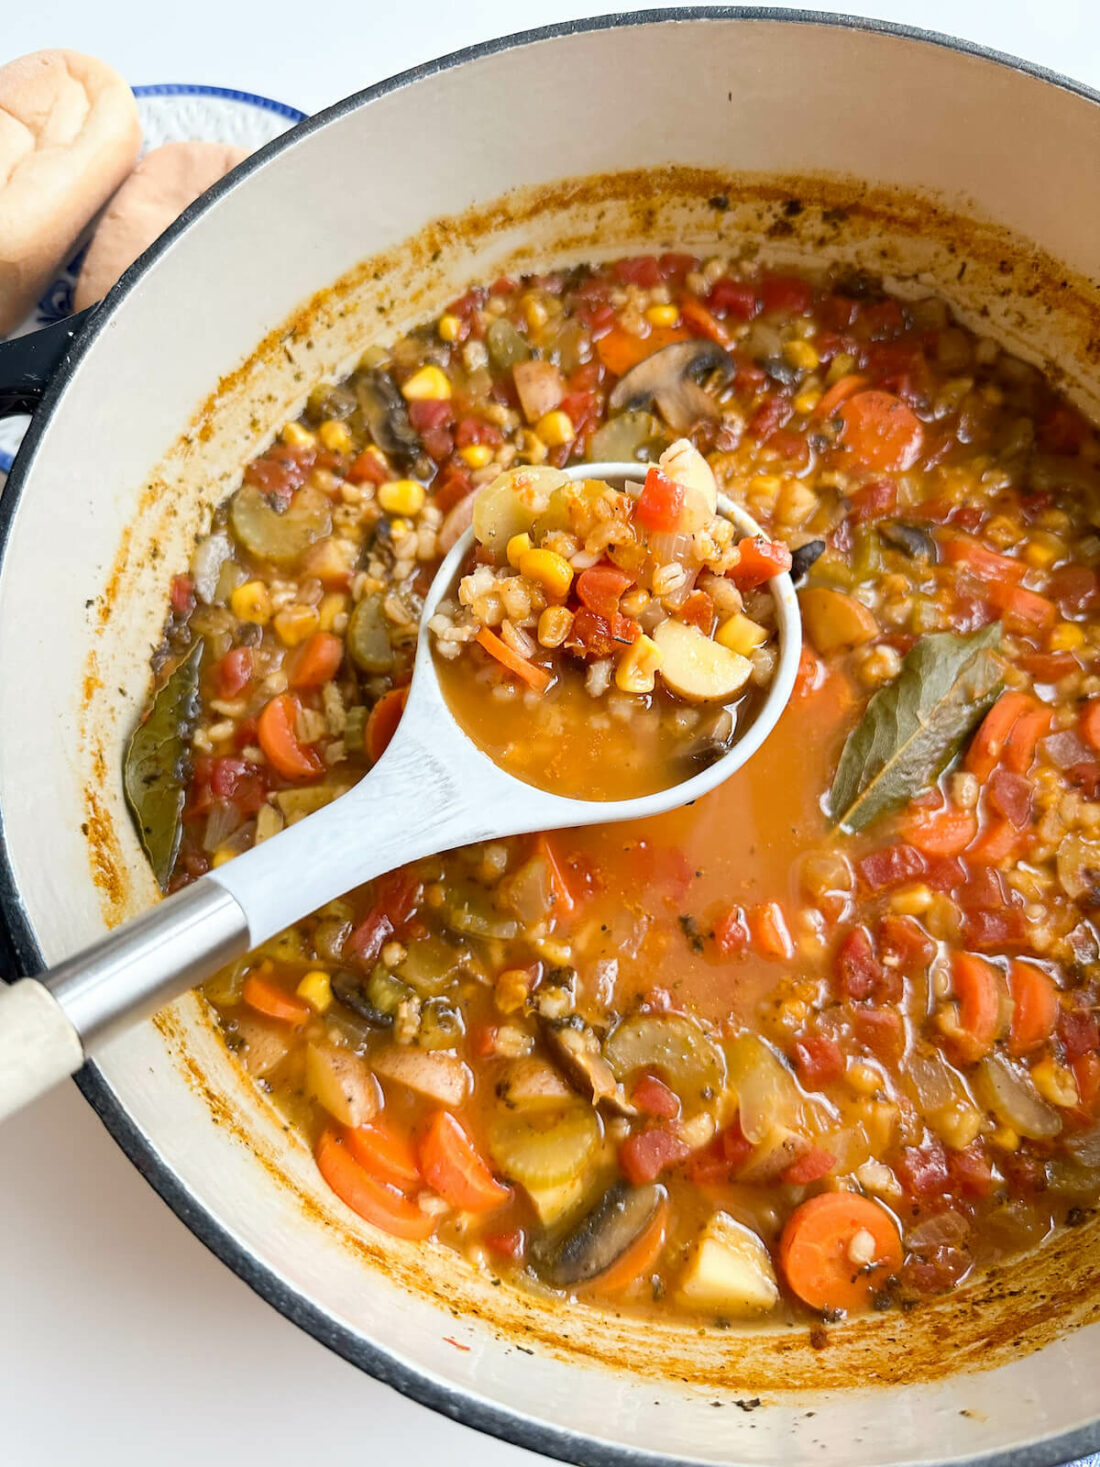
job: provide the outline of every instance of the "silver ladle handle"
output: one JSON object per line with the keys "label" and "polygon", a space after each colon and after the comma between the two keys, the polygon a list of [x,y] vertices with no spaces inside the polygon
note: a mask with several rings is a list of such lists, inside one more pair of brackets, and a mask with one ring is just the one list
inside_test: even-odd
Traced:
{"label": "silver ladle handle", "polygon": [[215,882],[203,877],[38,978],[25,978],[0,991],[0,1120],[4,1119],[83,1066],[87,1046],[104,1040],[248,950],[249,928],[245,913],[234,897]]}

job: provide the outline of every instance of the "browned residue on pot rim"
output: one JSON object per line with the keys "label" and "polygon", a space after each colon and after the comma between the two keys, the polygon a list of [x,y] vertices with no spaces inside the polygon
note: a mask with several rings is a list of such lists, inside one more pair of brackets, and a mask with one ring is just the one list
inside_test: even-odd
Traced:
{"label": "browned residue on pot rim", "polygon": [[[1047,1344],[1066,1329],[1100,1319],[1100,1220],[1054,1238],[1035,1255],[990,1273],[936,1305],[863,1318],[829,1328],[814,1345],[807,1330],[728,1330],[648,1319],[642,1332],[632,1318],[578,1303],[567,1307],[506,1286],[493,1289],[471,1265],[444,1248],[396,1244],[358,1225],[352,1233],[340,1204],[322,1192],[306,1193],[290,1178],[283,1160],[257,1143],[225,1077],[209,1077],[195,1057],[184,1020],[168,1010],[155,1020],[176,1063],[207,1103],[212,1120],[252,1150],[275,1184],[291,1190],[312,1225],[333,1229],[370,1269],[383,1269],[396,1284],[430,1297],[447,1313],[482,1322],[512,1344],[606,1367],[629,1359],[633,1374],[743,1395],[929,1381],[967,1368],[990,1368]],[[997,308],[1020,298],[1063,315],[1067,293],[1076,301],[1080,336],[1069,355],[1085,361],[1097,302],[1095,287],[1068,276],[1052,259],[988,224],[962,219],[941,200],[868,189],[854,180],[814,178],[753,179],[691,169],[666,169],[577,180],[516,194],[456,218],[436,220],[398,250],[374,257],[310,300],[220,383],[196,415],[187,437],[198,444],[210,440],[225,406],[293,345],[311,347],[310,334],[353,309],[356,295],[379,280],[391,288],[387,311],[379,313],[370,335],[383,336],[397,317],[437,302],[443,265],[465,242],[527,225],[541,239],[553,214],[582,223],[571,234],[563,224],[552,243],[519,248],[508,263],[516,270],[583,253],[678,242],[662,230],[660,200],[674,200],[691,222],[690,242],[696,249],[730,249],[750,229],[765,241],[823,253],[856,238],[868,268],[900,274],[902,263],[890,235],[937,239]],[[100,682],[92,656],[84,689],[85,743],[90,772],[86,796],[90,860],[109,922],[118,921],[134,903],[134,889],[113,824],[100,795],[119,742],[91,723]],[[99,636],[107,636],[132,574],[157,555],[156,531],[181,511],[156,478],[144,490],[138,517],[144,550],[128,530],[96,612]],[[235,1078],[242,1102],[248,1092],[243,1074]]]}

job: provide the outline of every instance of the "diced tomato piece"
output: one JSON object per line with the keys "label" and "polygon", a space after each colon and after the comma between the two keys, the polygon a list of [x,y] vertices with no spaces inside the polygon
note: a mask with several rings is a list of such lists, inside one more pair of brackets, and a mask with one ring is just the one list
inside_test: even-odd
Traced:
{"label": "diced tomato piece", "polygon": [[780,1175],[779,1181],[784,1185],[799,1186],[808,1185],[820,1180],[831,1172],[836,1164],[836,1156],[822,1149],[814,1148],[787,1167]]}
{"label": "diced tomato piece", "polygon": [[565,413],[573,427],[575,439],[583,438],[586,433],[597,424],[600,416],[600,402],[598,396],[590,391],[578,391],[565,394],[558,406],[560,410]]}
{"label": "diced tomato piece", "polygon": [[866,1000],[874,995],[884,978],[883,967],[875,953],[870,933],[863,927],[856,927],[847,933],[841,942],[835,957],[834,970],[839,991],[842,996],[855,1000]]}
{"label": "diced tomato piece", "polygon": [[813,287],[805,280],[797,276],[781,274],[766,274],[760,282],[760,295],[764,312],[775,312],[790,315],[805,315],[813,304]]}
{"label": "diced tomato piece", "polygon": [[924,880],[934,891],[951,892],[963,885],[969,878],[969,873],[965,863],[955,856],[929,856]]}
{"label": "diced tomato piece", "polygon": [[964,914],[961,930],[962,940],[970,947],[983,952],[995,952],[1021,945],[1026,940],[1027,930],[1023,913],[1017,910],[992,911],[979,909]]}
{"label": "diced tomato piece", "polygon": [[244,470],[244,481],[258,488],[266,495],[289,502],[290,497],[305,481],[315,464],[317,455],[315,449],[294,449],[282,444],[275,446],[264,455],[250,462]]}
{"label": "diced tomato piece", "polygon": [[927,862],[919,849],[910,844],[897,844],[869,854],[858,863],[858,872],[865,887],[872,892],[888,889],[913,881],[924,874]]}
{"label": "diced tomato piece", "polygon": [[572,635],[588,654],[597,657],[609,656],[632,644],[641,634],[640,624],[634,619],[618,614],[608,619],[586,608],[581,608],[574,617]]}
{"label": "diced tomato piece", "polygon": [[734,280],[727,277],[721,277],[713,286],[708,296],[708,303],[711,309],[722,315],[732,316],[741,321],[750,321],[762,310],[762,300],[755,286],[747,282]]}
{"label": "diced tomato piece", "polygon": [[930,1138],[919,1147],[903,1147],[894,1165],[894,1169],[903,1187],[909,1194],[918,1198],[934,1196],[942,1193],[949,1179],[949,1175],[945,1151],[941,1142],[935,1138]]}
{"label": "diced tomato piece", "polygon": [[679,619],[703,632],[707,637],[711,634],[715,621],[714,603],[711,597],[701,589],[692,592],[680,606],[677,612]]}
{"label": "diced tomato piece", "polygon": [[1033,785],[1023,776],[1003,767],[994,770],[987,784],[988,800],[992,809],[1005,818],[1018,830],[1030,824],[1034,794]]}
{"label": "diced tomato piece", "polygon": [[170,590],[170,602],[173,612],[180,616],[185,616],[195,607],[194,582],[189,574],[178,574],[172,578]]}
{"label": "diced tomato piece", "polygon": [[691,1154],[692,1149],[673,1128],[666,1126],[654,1126],[641,1131],[632,1132],[621,1145],[619,1151],[619,1164],[628,1181],[635,1185],[648,1184],[664,1171],[682,1161]]}
{"label": "diced tomato piece", "polygon": [[823,686],[825,679],[825,664],[805,643],[801,649],[799,665],[792,696],[801,699],[818,690]]}
{"label": "diced tomato piece", "polygon": [[792,1057],[800,1079],[807,1088],[815,1089],[834,1081],[844,1074],[846,1066],[843,1052],[835,1040],[825,1035],[804,1035],[797,1039],[792,1046]]}
{"label": "diced tomato piece", "polygon": [[1033,677],[1037,684],[1054,684],[1080,668],[1080,663],[1072,652],[1055,652],[1053,653],[1028,653],[1021,655],[1018,659],[1019,666]]}
{"label": "diced tomato piece", "polygon": [[721,321],[695,296],[685,295],[679,303],[682,321],[698,336],[709,339],[724,347],[730,347],[731,337],[729,332]]}
{"label": "diced tomato piece", "polygon": [[758,952],[764,957],[786,961],[793,956],[794,948],[783,909],[778,902],[772,901],[755,908],[748,919],[753,942]]}
{"label": "diced tomato piece", "polygon": [[726,957],[746,951],[751,942],[751,935],[744,908],[734,905],[715,924],[715,941],[720,952]]}
{"label": "diced tomato piece", "polygon": [[964,1149],[950,1152],[947,1158],[950,1188],[956,1195],[976,1199],[988,1197],[993,1189],[992,1163],[983,1142],[977,1139]]}
{"label": "diced tomato piece", "polygon": [[642,1074],[630,1089],[630,1101],[642,1114],[659,1119],[674,1120],[680,1116],[681,1104],[679,1097],[657,1077],[647,1072]]}
{"label": "diced tomato piece", "polygon": [[878,925],[878,944],[883,960],[892,959],[904,970],[927,966],[935,955],[937,950],[935,942],[914,917],[895,913],[887,913]]}
{"label": "diced tomato piece", "polygon": [[1072,456],[1078,454],[1092,431],[1088,422],[1076,408],[1066,402],[1059,402],[1038,422],[1038,440],[1045,451],[1057,455]]}
{"label": "diced tomato piece", "polygon": [[697,257],[691,254],[680,252],[666,252],[659,257],[658,264],[662,278],[667,282],[681,284],[688,273],[697,269],[700,263]]}
{"label": "diced tomato piece", "polygon": [[887,1066],[896,1065],[903,1057],[906,1047],[906,1035],[904,1022],[895,1009],[864,1007],[854,1009],[852,1016],[852,1028],[858,1043],[867,1051]]}
{"label": "diced tomato piece", "polygon": [[417,432],[422,433],[432,428],[448,427],[454,422],[455,414],[453,402],[447,399],[427,399],[410,401],[407,406],[410,423]]}
{"label": "diced tomato piece", "polygon": [[385,943],[393,936],[394,924],[379,908],[375,907],[358,927],[353,930],[347,941],[347,948],[358,957],[363,966],[369,968],[376,962]]}
{"label": "diced tomato piece", "polygon": [[633,507],[633,518],[647,530],[658,532],[670,532],[676,529],[683,511],[685,496],[685,487],[667,476],[658,468],[654,466],[648,470],[643,488]]}
{"label": "diced tomato piece", "polygon": [[521,1259],[524,1255],[526,1247],[526,1239],[524,1231],[520,1227],[504,1233],[485,1234],[484,1239],[485,1246],[498,1256],[515,1261]]}
{"label": "diced tomato piece", "polygon": [[393,476],[380,454],[374,448],[368,448],[359,453],[347,470],[347,479],[354,484],[371,483],[377,485],[387,482]]}
{"label": "diced tomato piece", "polygon": [[991,588],[990,595],[1001,611],[1007,629],[1027,634],[1036,631],[1048,631],[1054,624],[1057,617],[1056,607],[1050,600],[1021,586],[996,585]]}
{"label": "diced tomato piece", "polygon": [[1085,1007],[1061,1008],[1058,1016],[1057,1031],[1064,1047],[1067,1060],[1071,1062],[1082,1055],[1100,1049],[1100,1025],[1095,1014]]}
{"label": "diced tomato piece", "polygon": [[789,548],[781,542],[773,542],[760,537],[743,538],[738,544],[740,559],[728,575],[742,589],[752,589],[775,576],[790,571],[792,558]]}
{"label": "diced tomato piece", "polygon": [[455,445],[459,449],[475,445],[498,446],[504,441],[501,429],[496,425],[478,417],[466,416],[458,421],[455,431]]}
{"label": "diced tomato piece", "polygon": [[253,659],[252,649],[248,647],[231,648],[220,660],[215,671],[219,697],[227,700],[234,699],[248,684],[252,677]]}
{"label": "diced tomato piece", "polygon": [[865,303],[860,319],[863,330],[869,339],[876,342],[891,340],[904,332],[906,325],[904,313],[900,305],[895,299],[889,298]]}
{"label": "diced tomato piece", "polygon": [[1006,887],[1001,872],[986,865],[973,871],[965,885],[957,894],[957,901],[964,911],[996,911],[1022,905],[1022,899],[1018,893]]}
{"label": "diced tomato piece", "polygon": [[432,487],[432,503],[444,514],[468,497],[472,490],[472,481],[468,471],[463,467],[453,462],[446,465]]}
{"label": "diced tomato piece", "polygon": [[1084,615],[1096,609],[1100,587],[1100,578],[1094,568],[1078,565],[1067,565],[1054,570],[1048,579],[1047,594],[1052,601],[1056,602],[1064,617],[1071,618]]}
{"label": "diced tomato piece", "polygon": [[1071,1064],[1077,1086],[1080,1105],[1086,1117],[1090,1120],[1096,1113],[1100,1099],[1100,1054],[1089,1053],[1076,1057]]}
{"label": "diced tomato piece", "polygon": [[763,369],[750,362],[739,362],[734,376],[734,386],[737,392],[743,396],[753,396],[764,386],[768,379]]}
{"label": "diced tomato piece", "polygon": [[243,815],[254,815],[265,802],[267,788],[264,769],[260,766],[238,758],[224,756],[213,760],[209,782],[211,793],[217,798],[231,802]]}
{"label": "diced tomato piece", "polygon": [[582,571],[576,581],[575,590],[580,603],[598,615],[609,619],[618,614],[620,600],[625,591],[634,583],[635,577],[629,573],[610,563],[602,563]]}
{"label": "diced tomato piece", "polygon": [[835,333],[844,332],[855,322],[861,311],[862,303],[858,300],[851,297],[838,294],[829,294],[819,303],[818,312],[820,318],[829,331]]}
{"label": "diced tomato piece", "polygon": [[790,398],[782,393],[775,393],[768,396],[755,410],[750,417],[746,426],[746,431],[760,442],[765,443],[786,423],[793,413],[793,405]]}
{"label": "diced tomato piece", "polygon": [[691,1181],[701,1185],[721,1185],[730,1181],[747,1161],[752,1153],[753,1145],[743,1134],[739,1120],[735,1119],[704,1148],[692,1156],[685,1169],[686,1174]]}
{"label": "diced tomato piece", "polygon": [[850,518],[857,524],[878,519],[893,513],[897,505],[897,485],[893,480],[883,479],[872,482],[852,494],[848,502]]}
{"label": "diced tomato piece", "polygon": [[644,289],[651,289],[661,284],[662,276],[657,257],[650,255],[617,260],[613,267],[616,277],[622,282],[632,284]]}

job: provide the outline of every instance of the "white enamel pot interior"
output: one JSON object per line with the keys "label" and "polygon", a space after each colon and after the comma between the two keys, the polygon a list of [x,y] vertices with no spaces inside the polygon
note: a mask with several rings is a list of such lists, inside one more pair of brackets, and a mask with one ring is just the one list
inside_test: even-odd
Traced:
{"label": "white enamel pot interior", "polygon": [[[292,131],[219,186],[130,272],[56,378],[0,501],[0,801],[4,913],[23,969],[58,960],[155,895],[122,809],[119,772],[122,743],[144,696],[170,582],[210,507],[315,380],[459,293],[466,282],[523,265],[657,247],[732,248],[751,238],[778,261],[824,252],[944,293],[1017,349],[1060,363],[1078,400],[1096,411],[1098,383],[1087,345],[1100,265],[1100,99],[1053,76],[934,37],[792,13],[681,11],[567,26],[482,47],[379,86]],[[368,1371],[453,1417],[546,1453],[592,1464],[676,1461],[857,1467],[872,1463],[1011,1461],[1025,1467],[1064,1461],[1100,1445],[1100,1345],[1097,1235],[1090,1226],[940,1308],[833,1329],[827,1349],[812,1351],[801,1332],[702,1331],[552,1307],[493,1286],[449,1254],[381,1239],[324,1192],[310,1160],[223,1052],[195,998],[107,1049],[81,1079],[85,1092],[136,1163],[194,1231],[280,1310]],[[558,180],[618,175],[572,189]]]}

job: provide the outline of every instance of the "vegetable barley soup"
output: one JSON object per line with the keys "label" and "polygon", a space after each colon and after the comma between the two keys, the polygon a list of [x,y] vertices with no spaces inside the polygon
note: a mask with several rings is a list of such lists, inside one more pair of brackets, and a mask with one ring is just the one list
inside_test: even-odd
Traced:
{"label": "vegetable barley soup", "polygon": [[[746,690],[767,683],[775,639],[767,577],[793,557],[807,639],[794,698],[760,753],[722,787],[690,807],[642,824],[496,841],[416,863],[330,904],[207,984],[228,1046],[305,1137],[331,1190],[373,1226],[403,1239],[439,1239],[497,1277],[626,1309],[684,1314],[706,1325],[749,1317],[825,1322],[868,1309],[916,1306],[1081,1218],[1100,1194],[1100,552],[1098,435],[1035,369],[964,329],[939,300],[897,301],[864,276],[778,274],[677,253],[490,283],[388,346],[371,346],[347,382],[316,387],[303,414],[253,463],[174,584],[151,710],[134,737],[127,782],[151,863],[166,890],[178,887],[337,797],[379,760],[401,716],[424,593],[440,557],[474,519],[482,560],[434,634],[452,695],[467,723],[523,759],[557,714],[538,686],[555,676],[615,762],[631,729],[673,758],[708,758],[727,736],[729,683],[713,701],[680,697],[636,646],[694,635],[750,664]],[[582,486],[556,522],[509,524],[498,480],[508,470],[557,494],[564,465],[637,459],[653,503],[628,509],[612,489]],[[652,479],[645,469],[683,439],[764,529],[765,542],[722,540],[707,498],[696,529],[681,522],[676,462],[700,466],[682,443]],[[575,719],[555,779],[576,780]],[[638,776],[607,769],[605,793]]]}
{"label": "vegetable barley soup", "polygon": [[723,754],[759,708],[759,687],[770,681],[777,659],[774,606],[768,594],[754,596],[761,609],[758,621],[745,614],[743,597],[792,564],[788,547],[756,537],[737,538],[732,521],[718,514],[715,475],[697,449],[681,438],[647,471],[637,496],[595,478],[572,484],[562,472],[545,467],[511,468],[479,492],[472,507],[475,548],[455,599],[442,603],[429,623],[447,701],[465,729],[507,770],[560,793],[585,798],[631,798],[680,782]]}

